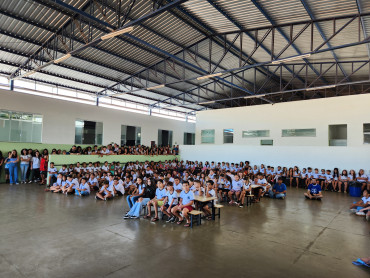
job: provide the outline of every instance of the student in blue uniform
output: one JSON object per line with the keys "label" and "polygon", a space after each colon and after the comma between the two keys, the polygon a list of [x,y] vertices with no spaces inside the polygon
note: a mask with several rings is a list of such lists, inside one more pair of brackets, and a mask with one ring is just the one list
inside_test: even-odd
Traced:
{"label": "student in blue uniform", "polygon": [[283,199],[285,199],[286,195],[287,188],[285,184],[283,182],[283,178],[281,177],[279,177],[277,183],[273,186],[272,190],[269,191],[269,194],[270,198]]}
{"label": "student in blue uniform", "polygon": [[80,187],[75,188],[75,195],[80,196],[88,196],[90,193],[90,187],[87,182],[87,178],[83,177],[79,186]]}
{"label": "student in blue uniform", "polygon": [[178,204],[178,195],[176,191],[174,190],[172,182],[168,182],[167,185],[166,197],[164,201],[164,205],[161,207],[161,211],[168,216],[168,220],[165,222],[171,222],[171,223],[175,222],[176,218],[171,212],[172,211],[170,210]]}
{"label": "student in blue uniform", "polygon": [[[183,221],[185,217],[187,223],[183,226],[188,227],[190,227],[190,221],[188,213],[192,211],[194,208],[193,209],[194,199],[194,195],[192,191],[190,190],[189,185],[188,183],[184,183],[183,187],[184,189],[180,194],[180,200],[179,205],[176,206],[171,210],[172,214],[176,216],[179,220],[177,223],[179,226]],[[182,212],[182,216],[180,216],[179,212]]]}
{"label": "student in blue uniform", "polygon": [[315,178],[314,179],[313,177],[312,182],[308,187],[308,189],[307,193],[304,193],[305,198],[308,199],[314,199],[321,200],[323,196],[321,191],[321,187],[317,182]]}
{"label": "student in blue uniform", "polygon": [[145,216],[143,217],[146,219],[150,219],[151,217],[151,207],[153,204],[155,211],[155,215],[153,219],[150,221],[155,222],[159,220],[158,215],[158,207],[162,207],[164,203],[164,199],[166,198],[166,190],[164,187],[163,181],[162,180],[158,180],[157,184],[156,195],[154,199],[150,200],[147,204],[147,208],[148,214]]}

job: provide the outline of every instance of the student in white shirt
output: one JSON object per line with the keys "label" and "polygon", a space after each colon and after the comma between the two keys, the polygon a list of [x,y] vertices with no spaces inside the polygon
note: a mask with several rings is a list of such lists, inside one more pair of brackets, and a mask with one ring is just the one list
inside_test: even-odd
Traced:
{"label": "student in white shirt", "polygon": [[[370,206],[370,195],[368,191],[368,190],[365,189],[363,193],[362,199],[357,202],[353,202],[353,203],[350,207],[350,211],[354,213],[356,213],[358,212],[365,207]],[[358,215],[365,215],[365,213],[362,213]]]}
{"label": "student in white shirt", "polygon": [[164,201],[167,195],[167,193],[162,180],[158,180],[157,185],[156,194],[154,198],[147,203],[147,209],[148,213],[145,217],[144,215],[144,219],[150,219],[151,217],[151,206],[153,205],[155,211],[155,215],[154,218],[151,219],[151,222],[155,222],[159,220],[158,215],[158,207],[160,207],[160,208],[164,205]]}
{"label": "student in white shirt", "polygon": [[96,193],[95,199],[100,200],[108,201],[106,200],[113,197],[113,192],[109,190],[109,181],[105,180],[103,183],[102,187],[101,187],[99,192]]}
{"label": "student in white shirt", "polygon": [[232,182],[231,183],[231,189],[228,194],[229,200],[230,200],[229,203],[231,205],[236,202],[233,201],[233,195],[235,195],[237,201],[239,199],[241,192],[241,190],[243,185],[243,181],[241,180],[240,179],[239,175],[232,175],[230,172],[226,174],[231,178]]}
{"label": "student in white shirt", "polygon": [[[368,179],[367,175],[365,174],[363,169],[360,169],[357,177],[356,180],[362,184],[362,186],[361,191],[362,191],[367,187],[367,183]],[[369,190],[370,190],[370,188],[366,188]]]}
{"label": "student in white shirt", "polygon": [[172,182],[168,182],[167,185],[166,198],[165,196],[164,205],[161,207],[161,211],[168,216],[168,220],[165,222],[170,223],[171,223],[175,222],[176,218],[171,212],[171,209],[177,205],[178,203],[178,195],[176,191],[174,190]]}
{"label": "student in white shirt", "polygon": [[45,191],[49,191],[53,192],[55,191],[59,191],[60,187],[61,189],[62,183],[62,178],[63,176],[60,172],[57,176],[57,179],[55,183],[52,183],[54,184],[50,186],[50,189],[45,189]]}
{"label": "student in white shirt", "polygon": [[52,161],[50,164],[50,168],[48,169],[49,175],[49,179],[48,184],[51,184],[51,180],[57,177],[57,173],[58,171],[56,167],[54,167],[54,163]]}
{"label": "student in white shirt", "polygon": [[[193,192],[189,189],[189,184],[186,182],[183,187],[184,189],[180,194],[180,201],[178,205],[172,208],[171,213],[176,216],[179,220],[177,223],[178,225],[182,224],[182,223],[185,217],[187,223],[183,226],[188,227],[190,227],[190,219],[188,213],[192,211],[194,208],[193,209],[194,200],[194,196]],[[182,216],[180,216],[179,212],[182,212]]]}
{"label": "student in white shirt", "polygon": [[[325,191],[327,191],[330,184],[331,186],[333,181],[333,176],[331,174],[331,170],[327,170],[325,176]],[[331,191],[333,191],[334,190],[332,186],[330,187],[332,187]]]}
{"label": "student in white shirt", "polygon": [[[205,197],[216,197],[216,193],[213,188],[214,182],[211,180],[210,180],[206,182]],[[204,213],[207,220],[212,220],[212,214],[210,209],[212,208],[213,204],[213,202],[209,202],[205,204],[204,204],[202,209]]]}
{"label": "student in white shirt", "polygon": [[[177,175],[174,179],[174,189],[179,195],[182,191],[183,187],[181,183],[180,182],[179,176],[178,178]],[[170,179],[169,181],[171,181]]]}
{"label": "student in white shirt", "polygon": [[29,183],[35,182],[35,183],[39,181],[40,179],[40,163],[41,159],[39,151],[36,151],[34,156],[32,157],[30,165],[31,173],[30,179]]}
{"label": "student in white shirt", "polygon": [[338,192],[340,193],[342,189],[342,185],[344,190],[342,191],[345,193],[347,193],[347,191],[349,179],[347,170],[342,170],[342,172],[340,176],[339,175],[338,187],[339,191]]}
{"label": "student in white shirt", "polygon": [[86,196],[90,194],[90,188],[88,184],[87,185],[87,180],[84,176],[81,180],[81,185],[80,183],[79,187],[75,188],[75,195],[80,196]]}
{"label": "student in white shirt", "polygon": [[99,184],[97,179],[96,178],[94,173],[91,173],[89,176],[88,185],[90,186],[91,190],[97,190],[95,191],[99,190]]}
{"label": "student in white shirt", "polygon": [[245,197],[247,194],[251,194],[251,182],[249,178],[249,177],[246,176],[243,180],[243,185],[242,192],[239,199],[239,207],[243,209]]}
{"label": "student in white shirt", "polygon": [[114,196],[123,196],[125,192],[125,190],[122,182],[121,184],[120,181],[118,177],[115,177],[113,180],[113,184],[112,188],[114,191]]}

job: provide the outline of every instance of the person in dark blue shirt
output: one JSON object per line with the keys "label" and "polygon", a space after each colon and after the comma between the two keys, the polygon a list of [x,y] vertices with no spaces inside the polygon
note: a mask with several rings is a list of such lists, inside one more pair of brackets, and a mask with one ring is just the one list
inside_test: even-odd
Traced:
{"label": "person in dark blue shirt", "polygon": [[269,191],[269,194],[270,198],[285,199],[286,195],[286,190],[287,190],[286,186],[283,182],[283,178],[279,176],[278,181],[273,187],[272,190]]}
{"label": "person in dark blue shirt", "polygon": [[307,193],[304,193],[305,198],[308,199],[314,199],[321,200],[321,199],[323,196],[321,190],[321,186],[318,184],[317,183],[315,177],[314,179],[313,177],[312,182],[308,187],[308,189]]}

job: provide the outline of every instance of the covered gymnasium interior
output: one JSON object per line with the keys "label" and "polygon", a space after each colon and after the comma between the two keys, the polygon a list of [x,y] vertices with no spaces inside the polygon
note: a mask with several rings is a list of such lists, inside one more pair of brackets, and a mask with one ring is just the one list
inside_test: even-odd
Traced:
{"label": "covered gymnasium interior", "polygon": [[[116,143],[123,146],[179,146],[178,161],[238,163],[248,161],[253,165],[327,169],[363,171],[370,179],[370,1],[362,0],[40,0],[1,0],[0,5],[0,150],[4,157],[12,150],[30,149],[69,150],[73,145],[90,146]],[[370,223],[363,218],[349,213],[348,207],[361,198],[346,194],[328,191],[321,202],[311,202],[303,198],[304,188],[288,187],[286,200],[263,198],[260,203],[241,208],[224,204],[220,218],[190,229],[163,221],[152,223],[143,219],[126,221],[121,219],[127,210],[126,197],[98,203],[93,196],[83,198],[48,193],[37,184],[8,185],[3,166],[0,170],[0,271],[2,277],[134,277],[192,276],[313,277],[369,277],[368,269],[352,265],[353,259],[370,256]],[[110,156],[108,162],[157,161],[175,158],[168,154],[163,156]],[[59,170],[61,165],[92,160],[71,161],[67,156],[50,155]],[[103,163],[107,159],[95,157]]]}

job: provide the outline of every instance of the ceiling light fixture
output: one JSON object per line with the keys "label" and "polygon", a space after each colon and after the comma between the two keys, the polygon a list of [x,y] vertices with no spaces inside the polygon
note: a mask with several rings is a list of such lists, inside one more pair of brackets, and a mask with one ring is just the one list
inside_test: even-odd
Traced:
{"label": "ceiling light fixture", "polygon": [[214,73],[216,74],[212,74],[204,76],[198,77],[197,80],[201,80],[210,78],[220,76],[224,73]]}
{"label": "ceiling light fixture", "polygon": [[120,29],[122,30],[117,30],[102,36],[101,39],[102,40],[106,40],[117,36],[125,33],[130,32],[133,30],[133,27],[127,27],[129,28]]}
{"label": "ceiling light fixture", "polygon": [[304,54],[302,55],[290,57],[283,59],[272,61],[272,64],[277,64],[293,61],[301,59],[308,58],[312,55],[310,54]]}

